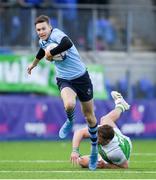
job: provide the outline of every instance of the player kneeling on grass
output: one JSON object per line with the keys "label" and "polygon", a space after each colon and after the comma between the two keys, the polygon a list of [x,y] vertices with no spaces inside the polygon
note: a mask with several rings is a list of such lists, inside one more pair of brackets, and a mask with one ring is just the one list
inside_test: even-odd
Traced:
{"label": "player kneeling on grass", "polygon": [[[100,124],[98,127],[98,145],[99,157],[97,167],[100,168],[113,168],[111,169],[120,168],[128,168],[128,162],[130,155],[132,147],[131,141],[130,138],[122,134],[120,130],[118,128],[115,123],[119,118],[121,114],[122,113],[130,108],[130,106],[123,98],[120,93],[116,92],[117,91],[112,91],[111,95],[115,102],[115,109],[110,112],[106,115],[101,118]],[[87,128],[83,128],[85,129],[78,130],[74,133],[72,147],[73,145],[73,150],[71,154],[71,162],[74,164],[78,164],[82,167],[87,168],[88,166],[89,161],[89,157],[88,155],[82,156],[80,156],[79,151],[80,142],[85,138],[89,138],[89,134]]]}

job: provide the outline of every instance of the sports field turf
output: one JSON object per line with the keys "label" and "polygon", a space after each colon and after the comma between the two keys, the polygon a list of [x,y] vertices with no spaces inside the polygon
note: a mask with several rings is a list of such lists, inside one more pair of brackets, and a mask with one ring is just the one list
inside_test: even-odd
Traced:
{"label": "sports field turf", "polygon": [[[71,149],[71,142],[67,141],[53,142],[53,141],[19,142],[0,142],[0,178],[7,179],[69,179],[156,179],[156,143],[153,139],[153,141],[133,141],[133,150],[130,162],[130,166],[128,170],[97,170],[92,172],[87,169],[83,169],[78,166],[74,167],[70,164],[69,160]],[[90,148],[88,140],[82,144],[80,149],[83,154],[88,154]]]}

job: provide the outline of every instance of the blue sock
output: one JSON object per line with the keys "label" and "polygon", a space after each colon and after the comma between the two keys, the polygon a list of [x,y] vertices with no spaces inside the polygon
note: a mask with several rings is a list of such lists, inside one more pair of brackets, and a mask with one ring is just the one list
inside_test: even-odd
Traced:
{"label": "blue sock", "polygon": [[97,131],[98,127],[97,124],[93,127],[88,127],[88,129],[90,136],[92,148],[91,153],[97,153]]}

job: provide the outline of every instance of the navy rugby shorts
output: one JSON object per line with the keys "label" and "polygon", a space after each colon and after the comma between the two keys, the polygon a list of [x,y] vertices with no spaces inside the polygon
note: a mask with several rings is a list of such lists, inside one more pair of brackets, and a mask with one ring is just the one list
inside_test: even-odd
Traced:
{"label": "navy rugby shorts", "polygon": [[85,74],[77,78],[72,80],[68,80],[56,77],[58,87],[60,91],[65,87],[70,87],[77,95],[77,96],[81,102],[85,102],[91,100],[93,97],[93,86],[91,80],[89,76],[88,71],[86,71]]}

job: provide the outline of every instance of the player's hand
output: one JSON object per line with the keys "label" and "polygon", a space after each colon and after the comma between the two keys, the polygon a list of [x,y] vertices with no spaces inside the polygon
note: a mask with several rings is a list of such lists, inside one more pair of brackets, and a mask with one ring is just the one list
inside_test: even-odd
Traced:
{"label": "player's hand", "polygon": [[35,67],[33,64],[30,64],[27,69],[28,74],[31,74],[32,69]]}
{"label": "player's hand", "polygon": [[71,158],[70,159],[72,164],[74,165],[78,165],[79,163],[79,156],[80,156],[78,152],[72,152],[71,154]]}
{"label": "player's hand", "polygon": [[45,57],[48,61],[52,61],[53,57],[50,52],[51,51],[45,50]]}
{"label": "player's hand", "polygon": [[103,160],[99,160],[101,161],[98,161],[97,166],[99,168],[104,168],[105,166],[105,162]]}

